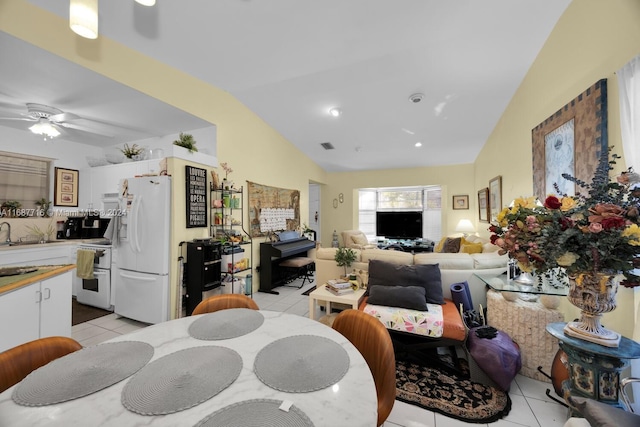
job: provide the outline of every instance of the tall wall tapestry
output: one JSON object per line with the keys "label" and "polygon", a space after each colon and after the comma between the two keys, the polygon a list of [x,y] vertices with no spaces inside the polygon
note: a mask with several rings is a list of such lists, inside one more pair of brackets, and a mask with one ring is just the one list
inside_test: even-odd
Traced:
{"label": "tall wall tapestry", "polygon": [[559,187],[560,194],[575,195],[575,184],[562,178],[562,173],[567,173],[585,182],[590,182],[596,170],[601,153],[608,149],[607,90],[606,79],[601,79],[532,130],[533,177],[534,195],[543,201],[549,193],[557,194],[554,183]]}
{"label": "tall wall tapestry", "polygon": [[249,210],[250,228],[249,232],[252,237],[257,237],[264,236],[272,232],[287,230],[294,230],[298,228],[300,224],[300,191],[267,186],[250,182],[248,182],[248,192]]}

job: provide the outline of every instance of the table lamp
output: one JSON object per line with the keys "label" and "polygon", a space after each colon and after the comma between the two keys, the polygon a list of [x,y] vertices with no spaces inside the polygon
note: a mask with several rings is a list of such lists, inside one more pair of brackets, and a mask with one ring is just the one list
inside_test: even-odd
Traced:
{"label": "table lamp", "polygon": [[461,219],[457,225],[455,231],[458,232],[463,233],[463,236],[466,237],[471,233],[475,233],[475,228],[469,219]]}

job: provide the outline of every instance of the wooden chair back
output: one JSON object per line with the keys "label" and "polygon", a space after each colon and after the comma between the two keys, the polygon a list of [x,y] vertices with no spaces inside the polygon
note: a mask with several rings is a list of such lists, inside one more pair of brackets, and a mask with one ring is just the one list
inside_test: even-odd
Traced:
{"label": "wooden chair back", "polygon": [[382,425],[389,415],[393,407],[396,396],[396,375],[395,356],[392,342],[389,333],[382,323],[374,317],[359,310],[347,309],[338,314],[333,323],[332,328],[346,337],[359,351],[366,361],[373,375],[376,388],[378,403],[378,426]]}
{"label": "wooden chair back", "polygon": [[220,295],[215,295],[200,302],[196,307],[192,313],[192,315],[204,314],[205,313],[210,313],[221,310],[233,308],[246,308],[255,310],[259,310],[258,305],[249,297],[242,294],[222,294]]}
{"label": "wooden chair back", "polygon": [[18,383],[34,370],[58,358],[83,348],[78,342],[71,338],[65,337],[57,336],[38,339],[15,347],[0,353],[0,393]]}

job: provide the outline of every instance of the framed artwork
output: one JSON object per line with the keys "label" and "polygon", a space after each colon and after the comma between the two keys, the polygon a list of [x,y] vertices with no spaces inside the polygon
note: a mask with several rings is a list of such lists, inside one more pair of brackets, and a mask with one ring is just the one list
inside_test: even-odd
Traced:
{"label": "framed artwork", "polygon": [[484,188],[478,191],[478,206],[479,222],[489,222],[490,215],[489,204],[488,202],[489,198],[489,188]]}
{"label": "framed artwork", "polygon": [[498,214],[502,209],[502,183],[501,176],[497,176],[489,181],[488,194],[489,207],[490,217],[490,221],[495,221]]}
{"label": "framed artwork", "polygon": [[575,184],[563,178],[562,174],[567,173],[584,182],[590,182],[596,170],[600,156],[608,149],[607,86],[606,79],[601,79],[532,130],[533,192],[538,199],[544,200],[548,194],[567,195],[575,195]]}
{"label": "framed artwork", "polygon": [[454,195],[453,198],[452,202],[453,208],[454,210],[458,210],[469,209],[469,196],[467,195]]}
{"label": "framed artwork", "polygon": [[207,227],[207,217],[208,213],[207,196],[207,170],[187,165],[185,167],[185,192],[186,198],[185,202],[186,208],[186,228]]}
{"label": "framed artwork", "polygon": [[55,167],[54,186],[54,205],[59,206],[74,207],[78,207],[78,188],[79,172],[78,170],[66,169]]}

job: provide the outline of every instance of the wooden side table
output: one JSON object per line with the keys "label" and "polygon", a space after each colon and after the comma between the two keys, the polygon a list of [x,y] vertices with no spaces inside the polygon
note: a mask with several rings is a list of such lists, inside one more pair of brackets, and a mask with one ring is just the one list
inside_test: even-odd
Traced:
{"label": "wooden side table", "polygon": [[326,301],[326,313],[331,314],[331,303],[333,302],[352,306],[352,308],[357,309],[360,301],[365,293],[365,289],[359,289],[351,293],[341,295],[337,295],[325,289],[325,285],[322,285],[309,294],[309,317],[314,320],[316,320],[316,301]]}
{"label": "wooden side table", "polygon": [[559,346],[568,355],[569,372],[570,378],[563,383],[563,390],[573,396],[579,396],[591,398],[614,406],[623,408],[619,394],[620,372],[630,364],[630,360],[640,358],[640,344],[623,336],[617,348],[608,347],[565,335],[564,330],[565,322],[549,323],[546,327],[547,332],[559,340]]}

